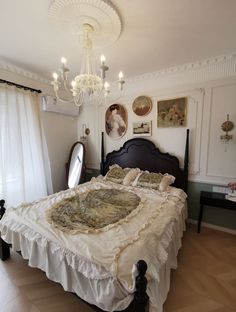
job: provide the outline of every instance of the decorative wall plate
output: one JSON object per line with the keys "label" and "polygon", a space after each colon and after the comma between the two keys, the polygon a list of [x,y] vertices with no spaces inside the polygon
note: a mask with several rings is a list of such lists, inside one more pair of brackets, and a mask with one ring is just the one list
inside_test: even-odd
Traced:
{"label": "decorative wall plate", "polygon": [[152,101],[150,97],[146,96],[138,96],[134,101],[132,105],[132,108],[135,114],[139,116],[145,116],[151,111],[152,107]]}
{"label": "decorative wall plate", "polygon": [[118,139],[122,137],[123,137],[126,132],[127,128],[127,112],[124,106],[119,104],[113,104],[106,109],[105,120],[105,127],[107,135],[108,135],[113,139]]}

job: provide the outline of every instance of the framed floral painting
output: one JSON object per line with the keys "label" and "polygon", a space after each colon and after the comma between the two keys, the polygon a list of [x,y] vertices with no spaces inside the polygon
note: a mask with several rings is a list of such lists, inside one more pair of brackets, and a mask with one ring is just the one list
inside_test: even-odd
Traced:
{"label": "framed floral painting", "polygon": [[107,135],[113,139],[118,139],[122,137],[126,132],[127,128],[127,112],[124,106],[120,104],[113,104],[107,108],[105,115],[105,128]]}
{"label": "framed floral painting", "polygon": [[183,98],[178,98],[166,100],[158,101],[157,104],[157,127],[185,127],[187,124],[187,98],[185,97],[181,97]]}

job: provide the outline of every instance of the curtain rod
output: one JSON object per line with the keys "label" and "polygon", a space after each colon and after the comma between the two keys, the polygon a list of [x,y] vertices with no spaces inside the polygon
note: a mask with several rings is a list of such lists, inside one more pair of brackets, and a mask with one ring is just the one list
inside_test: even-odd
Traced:
{"label": "curtain rod", "polygon": [[18,84],[8,81],[1,79],[0,78],[0,83],[4,83],[8,85],[14,86],[21,89],[28,90],[32,92],[40,93],[43,91],[35,89],[25,86]]}

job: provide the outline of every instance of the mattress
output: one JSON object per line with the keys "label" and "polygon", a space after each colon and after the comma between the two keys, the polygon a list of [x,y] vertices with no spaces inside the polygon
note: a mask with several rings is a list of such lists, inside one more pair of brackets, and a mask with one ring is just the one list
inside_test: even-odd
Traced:
{"label": "mattress", "polygon": [[[150,311],[161,312],[169,289],[170,270],[177,267],[177,254],[181,244],[182,233],[185,228],[186,208],[186,195],[182,190],[170,187],[164,192],[141,188],[129,187],[106,181],[102,178],[98,177],[89,182],[72,189],[61,192],[31,203],[24,203],[17,207],[8,209],[0,223],[1,237],[8,243],[12,244],[12,250],[21,251],[23,258],[28,259],[30,266],[39,268],[46,272],[49,279],[61,283],[65,290],[74,292],[82,299],[106,311],[125,310],[133,299],[135,273],[136,275],[135,264],[139,259],[144,259],[148,265],[147,277],[148,281],[148,287],[147,291],[150,298]],[[62,231],[48,222],[47,213],[52,206],[69,197],[97,189],[109,189],[124,190],[138,195],[141,199],[140,205],[129,215],[116,224],[106,228],[106,230],[92,233],[84,233],[70,234]]]}

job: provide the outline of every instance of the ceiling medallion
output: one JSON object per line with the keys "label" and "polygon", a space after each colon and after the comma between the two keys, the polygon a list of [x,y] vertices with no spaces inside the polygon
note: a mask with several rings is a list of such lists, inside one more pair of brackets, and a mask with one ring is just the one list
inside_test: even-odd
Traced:
{"label": "ceiling medallion", "polygon": [[63,31],[69,32],[71,34],[79,35],[83,34],[83,25],[88,24],[92,27],[93,31],[93,42],[96,47],[103,47],[111,44],[115,42],[119,37],[121,33],[122,28],[122,24],[121,19],[117,11],[114,6],[110,1],[96,0],[54,0],[50,6],[49,11],[49,16],[57,25]]}

